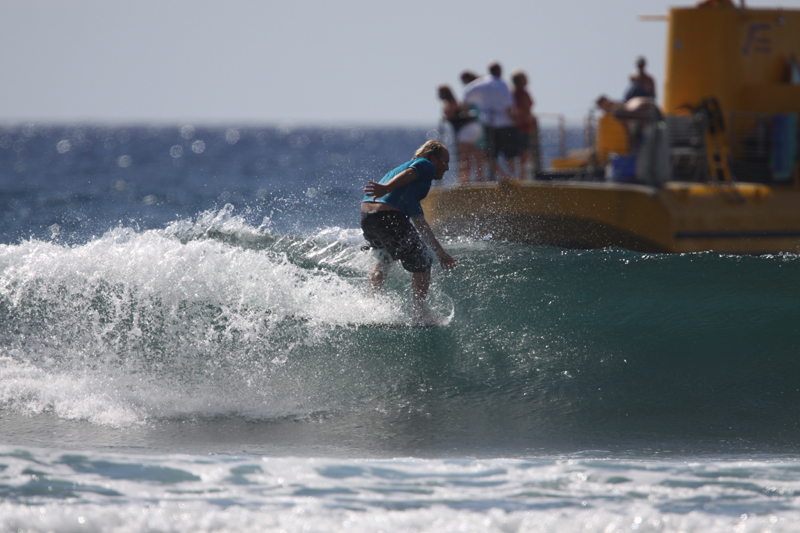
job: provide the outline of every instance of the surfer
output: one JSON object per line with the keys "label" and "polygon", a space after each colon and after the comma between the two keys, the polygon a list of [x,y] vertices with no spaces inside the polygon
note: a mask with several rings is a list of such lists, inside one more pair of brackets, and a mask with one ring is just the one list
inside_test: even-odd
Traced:
{"label": "surfer", "polygon": [[370,247],[379,251],[379,260],[369,274],[369,287],[374,294],[381,290],[393,261],[400,261],[404,269],[412,273],[413,319],[415,323],[433,325],[437,322],[425,309],[424,305],[430,283],[432,259],[428,249],[432,250],[443,269],[455,268],[456,261],[439,243],[425,218],[420,201],[426,197],[433,180],[441,180],[449,167],[450,156],[447,147],[438,141],[428,141],[417,150],[413,159],[388,172],[379,182],[369,181],[364,190],[366,195],[361,202],[361,226]]}

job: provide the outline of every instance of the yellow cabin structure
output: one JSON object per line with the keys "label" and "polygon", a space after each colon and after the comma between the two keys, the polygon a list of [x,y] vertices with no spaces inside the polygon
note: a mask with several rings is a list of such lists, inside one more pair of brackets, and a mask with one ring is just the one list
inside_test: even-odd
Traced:
{"label": "yellow cabin structure", "polygon": [[671,8],[667,47],[667,56],[664,98],[664,113],[678,113],[688,105],[695,105],[705,97],[712,96],[718,100],[722,111],[729,112],[771,113],[800,113],[800,11],[776,9],[760,9],[738,8],[727,1],[717,7]]}

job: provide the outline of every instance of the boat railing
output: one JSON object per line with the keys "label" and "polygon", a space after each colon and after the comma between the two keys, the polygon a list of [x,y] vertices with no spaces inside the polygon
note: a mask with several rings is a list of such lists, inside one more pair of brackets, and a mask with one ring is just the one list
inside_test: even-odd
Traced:
{"label": "boat railing", "polygon": [[[566,157],[567,151],[566,124],[566,120],[564,114],[554,113],[536,113],[536,117],[538,125],[540,139],[540,143],[547,142],[548,147],[557,148],[557,150],[543,150],[548,156]],[[551,141],[557,140],[557,144]],[[551,138],[555,135],[555,139]]]}
{"label": "boat railing", "polygon": [[704,131],[704,124],[701,116],[694,114],[682,114],[678,115],[668,115],[664,117],[669,136],[670,161],[671,167],[671,180],[678,181],[702,182],[708,180],[709,175],[706,145]]}
{"label": "boat railing", "polygon": [[[535,113],[537,125],[535,134],[530,137],[530,154],[524,173],[525,179],[531,179],[543,170],[549,167],[551,160],[555,158],[563,158],[567,156],[569,139],[565,115],[558,113]],[[438,140],[454,148],[452,155],[457,164],[465,155],[459,154],[452,127],[446,119],[441,118],[436,129],[428,132],[428,138]]]}
{"label": "boat railing", "polygon": [[[595,134],[595,120],[593,115],[589,115],[584,122],[582,131],[577,128],[567,126],[565,115],[558,113],[536,113],[538,128],[538,141],[541,157],[538,165],[534,167],[527,177],[537,179],[566,179],[575,178],[576,170],[570,166],[570,162],[578,161],[584,158],[588,150],[594,143],[593,139]],[[560,162],[558,166],[553,163]]]}

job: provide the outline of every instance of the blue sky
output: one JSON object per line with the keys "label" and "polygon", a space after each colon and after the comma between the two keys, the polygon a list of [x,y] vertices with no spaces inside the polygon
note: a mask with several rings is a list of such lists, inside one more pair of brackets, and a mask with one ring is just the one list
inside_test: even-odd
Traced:
{"label": "blue sky", "polygon": [[[518,67],[528,72],[537,112],[562,113],[573,122],[580,121],[600,93],[620,97],[638,54],[646,56],[659,88],[663,80],[666,22],[641,21],[639,15],[666,15],[670,5],[690,5],[657,0],[498,0],[492,3],[472,0],[406,0],[399,2],[368,0],[294,0],[290,1],[200,0],[6,0],[0,4],[0,122],[219,123],[228,124],[431,125],[439,119],[436,85],[447,82],[460,94],[459,71],[468,68],[483,74],[489,61],[500,60],[507,72]],[[800,8],[800,0],[773,2],[748,0],[746,5]]]}

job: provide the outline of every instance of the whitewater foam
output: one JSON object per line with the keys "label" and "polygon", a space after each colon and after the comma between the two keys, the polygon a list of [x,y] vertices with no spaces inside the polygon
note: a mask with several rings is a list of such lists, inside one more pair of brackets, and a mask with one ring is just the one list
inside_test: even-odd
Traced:
{"label": "whitewater foam", "polygon": [[111,454],[50,453],[41,450],[19,451],[1,447],[0,527],[4,530],[49,531],[343,531],[383,531],[590,532],[629,531],[666,532],[691,531],[794,531],[799,516],[796,462],[783,460],[721,461],[713,465],[675,461],[607,460],[589,457],[542,457],[534,459],[452,460],[426,460],[403,458],[384,460],[353,460],[320,458],[164,455],[133,458]]}
{"label": "whitewater foam", "polygon": [[[338,326],[396,321],[401,305],[397,295],[366,297],[364,277],[369,260],[354,250],[352,232],[329,229],[311,238],[274,238],[225,211],[199,217],[201,223],[177,223],[164,230],[135,231],[121,226],[85,244],[69,246],[35,240],[0,247],[0,312],[3,316],[0,398],[3,404],[35,413],[51,411],[67,419],[84,419],[96,423],[124,426],[154,417],[211,416],[230,413],[267,418],[331,407],[315,404],[312,392],[302,391],[296,374],[281,376],[281,370],[296,352],[318,349],[329,355],[331,336]],[[236,246],[219,237],[220,233],[236,240]],[[264,246],[257,250],[251,245],[259,239]]]}

